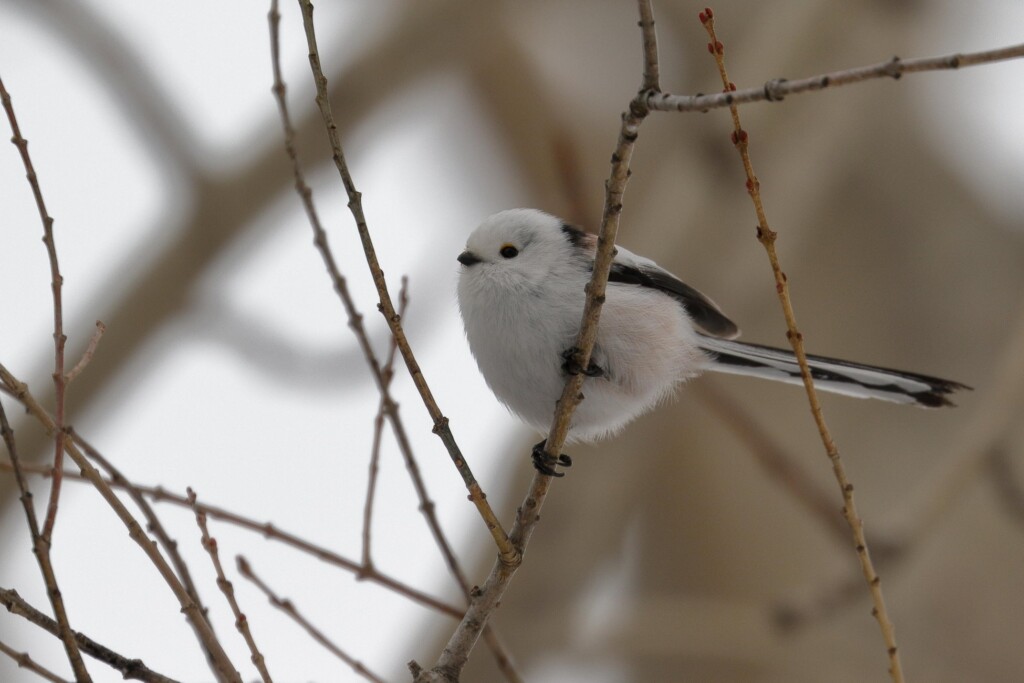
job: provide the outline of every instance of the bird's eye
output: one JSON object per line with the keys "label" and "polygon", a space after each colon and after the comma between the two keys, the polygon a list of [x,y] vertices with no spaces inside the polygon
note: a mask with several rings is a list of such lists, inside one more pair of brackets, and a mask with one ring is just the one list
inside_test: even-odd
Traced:
{"label": "bird's eye", "polygon": [[508,259],[514,258],[519,254],[519,250],[514,246],[510,244],[506,244],[501,247],[499,252],[502,257]]}

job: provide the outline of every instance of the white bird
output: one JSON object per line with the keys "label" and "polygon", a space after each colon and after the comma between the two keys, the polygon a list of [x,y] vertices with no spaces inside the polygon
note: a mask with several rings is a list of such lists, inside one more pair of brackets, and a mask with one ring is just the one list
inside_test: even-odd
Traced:
{"label": "white bird", "polygon": [[[536,209],[511,209],[488,217],[468,238],[465,249],[458,257],[461,267],[457,289],[458,301],[470,348],[491,391],[512,412],[543,435],[548,430],[568,372],[584,372],[584,399],[573,415],[567,441],[592,441],[608,437],[671,395],[681,382],[708,370],[761,377],[800,385],[802,381],[798,364],[792,352],[733,340],[740,332],[713,301],[653,262],[617,246],[589,368],[574,367],[573,354],[585,298],[584,287],[591,277],[598,238]],[[872,398],[927,407],[952,405],[945,395],[968,387],[954,381],[810,355],[808,361],[816,388],[855,397]],[[536,469],[551,475],[556,460],[544,455],[542,442],[533,449]],[[556,461],[564,465],[572,462],[564,456]]]}

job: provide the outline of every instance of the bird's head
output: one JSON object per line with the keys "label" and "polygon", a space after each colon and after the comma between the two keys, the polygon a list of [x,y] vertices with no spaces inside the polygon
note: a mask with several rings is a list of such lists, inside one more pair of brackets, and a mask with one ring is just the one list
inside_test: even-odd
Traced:
{"label": "bird's head", "polygon": [[560,219],[535,209],[510,209],[488,217],[469,236],[465,249],[458,257],[461,266],[460,283],[467,280],[480,284],[491,283],[508,287],[529,289],[559,275],[564,269],[583,266],[592,261],[596,243],[595,237],[565,223]]}

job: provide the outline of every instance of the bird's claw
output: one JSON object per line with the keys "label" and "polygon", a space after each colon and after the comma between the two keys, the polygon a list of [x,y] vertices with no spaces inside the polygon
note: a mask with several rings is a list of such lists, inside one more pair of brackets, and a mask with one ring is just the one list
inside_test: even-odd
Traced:
{"label": "bird's claw", "polygon": [[576,375],[581,374],[593,378],[605,376],[605,370],[591,360],[585,370],[577,358],[580,351],[578,347],[571,347],[562,353],[563,362],[562,367],[563,371],[570,375]]}
{"label": "bird's claw", "polygon": [[557,477],[563,477],[565,472],[559,472],[554,469],[555,464],[564,467],[570,467],[572,464],[572,459],[567,454],[561,454],[556,457],[548,454],[545,449],[546,445],[546,440],[544,440],[533,446],[532,453],[532,459],[535,469],[539,472],[548,476]]}

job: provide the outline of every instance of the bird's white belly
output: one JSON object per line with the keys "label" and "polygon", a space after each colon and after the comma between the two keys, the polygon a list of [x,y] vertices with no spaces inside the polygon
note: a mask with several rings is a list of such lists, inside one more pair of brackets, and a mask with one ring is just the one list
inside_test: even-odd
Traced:
{"label": "bird's white belly", "polygon": [[[604,377],[585,378],[583,389],[584,399],[574,414],[568,441],[588,441],[608,436],[668,396],[679,381],[700,371],[704,360],[682,308],[659,306],[662,316],[651,315],[651,307],[638,297],[663,295],[610,286],[600,325],[594,360],[607,373]],[[494,301],[478,310],[473,319],[482,323],[466,328],[471,349],[489,386],[502,403],[541,434],[547,433],[566,380],[562,353],[575,343],[582,307],[582,295],[577,302],[556,302],[533,298],[519,298],[515,301]]]}
{"label": "bird's white belly", "polygon": [[[489,310],[485,324],[467,328],[467,335],[473,354],[488,385],[498,399],[523,420],[540,432],[546,432],[550,424],[565,381],[561,353],[571,345],[575,331],[568,326],[558,324],[550,318],[533,315],[521,305],[511,306],[498,303]],[[536,320],[543,320],[542,326],[537,328]]]}

